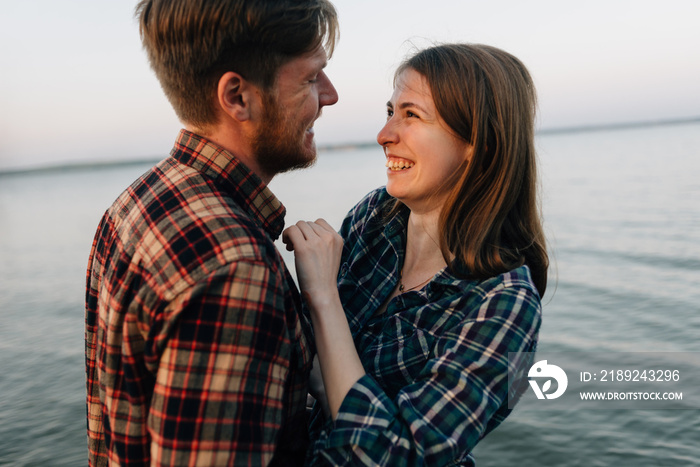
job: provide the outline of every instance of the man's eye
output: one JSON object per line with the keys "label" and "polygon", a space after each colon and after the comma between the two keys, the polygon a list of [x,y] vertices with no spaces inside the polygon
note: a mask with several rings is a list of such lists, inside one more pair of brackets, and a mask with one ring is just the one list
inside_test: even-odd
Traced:
{"label": "man's eye", "polygon": [[392,117],[394,113],[392,109],[387,109],[387,118],[388,118]]}

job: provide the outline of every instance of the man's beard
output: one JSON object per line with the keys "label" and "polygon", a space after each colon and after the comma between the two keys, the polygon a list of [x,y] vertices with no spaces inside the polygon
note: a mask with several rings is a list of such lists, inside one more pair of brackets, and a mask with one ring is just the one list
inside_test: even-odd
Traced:
{"label": "man's beard", "polygon": [[316,153],[315,142],[310,149],[305,147],[306,127],[299,127],[299,122],[284,117],[275,97],[268,94],[264,99],[264,112],[261,124],[253,140],[253,148],[256,160],[262,172],[271,177],[277,174],[293,170],[311,167],[316,162]]}

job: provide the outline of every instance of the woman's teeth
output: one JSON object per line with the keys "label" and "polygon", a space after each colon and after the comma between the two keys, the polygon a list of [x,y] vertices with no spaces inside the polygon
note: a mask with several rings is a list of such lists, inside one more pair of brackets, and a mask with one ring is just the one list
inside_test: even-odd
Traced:
{"label": "woman's teeth", "polygon": [[410,168],[416,164],[414,162],[406,160],[387,160],[385,166],[393,171],[398,171]]}

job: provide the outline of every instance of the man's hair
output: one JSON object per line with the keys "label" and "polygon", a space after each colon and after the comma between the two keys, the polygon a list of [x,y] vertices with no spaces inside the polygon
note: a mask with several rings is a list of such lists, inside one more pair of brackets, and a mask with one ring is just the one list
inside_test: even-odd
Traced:
{"label": "man's hair", "polygon": [[225,72],[234,71],[247,80],[267,91],[273,87],[279,67],[291,59],[313,51],[322,46],[331,56],[338,34],[338,23],[335,8],[328,0],[141,0],[136,7],[135,14],[139,22],[140,35],[151,65],[164,91],[180,120],[202,130],[215,123],[217,118],[215,107],[218,81]]}
{"label": "man's hair", "polygon": [[549,261],[542,225],[537,190],[536,154],[534,144],[536,93],[530,74],[520,60],[506,52],[490,46],[469,44],[445,44],[422,50],[406,60],[396,71],[396,78],[407,69],[414,69],[426,79],[439,114],[457,136],[472,146],[471,158],[446,182],[450,192],[442,210],[440,222],[442,252],[447,261],[452,253],[474,278],[485,279],[525,264],[530,267],[534,282],[541,296],[545,293]]}

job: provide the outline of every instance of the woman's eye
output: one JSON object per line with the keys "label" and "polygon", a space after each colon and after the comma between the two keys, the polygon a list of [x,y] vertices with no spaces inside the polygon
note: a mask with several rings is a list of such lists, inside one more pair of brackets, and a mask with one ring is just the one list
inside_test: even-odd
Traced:
{"label": "woman's eye", "polygon": [[414,113],[410,111],[407,111],[406,114],[406,116],[410,118],[410,117],[414,117],[419,118],[417,117],[419,116]]}
{"label": "woman's eye", "polygon": [[387,109],[387,118],[388,118],[392,117],[394,113],[392,109]]}

